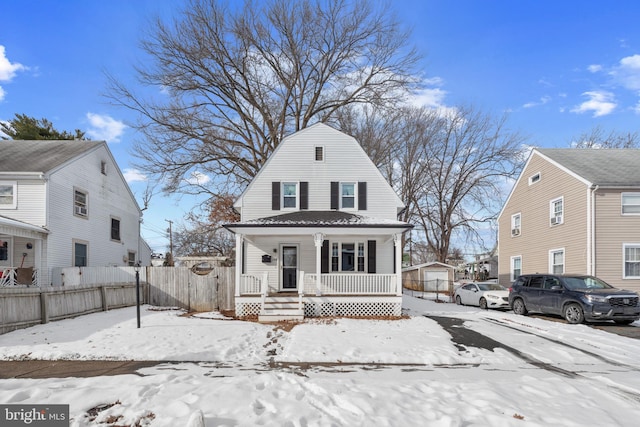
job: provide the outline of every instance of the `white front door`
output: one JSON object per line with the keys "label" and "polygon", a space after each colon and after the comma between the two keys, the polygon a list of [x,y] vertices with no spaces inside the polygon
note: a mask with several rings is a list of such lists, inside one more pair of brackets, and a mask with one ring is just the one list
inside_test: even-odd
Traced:
{"label": "white front door", "polygon": [[281,289],[285,291],[292,291],[297,289],[298,259],[298,246],[296,245],[283,244],[280,251],[281,255]]}

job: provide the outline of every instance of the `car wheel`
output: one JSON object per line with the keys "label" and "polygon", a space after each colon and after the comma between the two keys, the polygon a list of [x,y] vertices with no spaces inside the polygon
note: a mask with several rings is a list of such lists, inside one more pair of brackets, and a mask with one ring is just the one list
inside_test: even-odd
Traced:
{"label": "car wheel", "polygon": [[462,305],[460,296],[458,294],[455,299],[456,300],[456,304],[458,305]]}
{"label": "car wheel", "polygon": [[572,303],[567,305],[564,309],[564,317],[567,322],[571,324],[578,324],[584,322],[584,315],[582,307],[576,303]]}
{"label": "car wheel", "polygon": [[516,298],[513,302],[512,307],[515,314],[520,315],[526,315],[528,311],[526,308],[524,301],[520,298]]}
{"label": "car wheel", "polygon": [[634,320],[614,320],[615,323],[621,325],[628,325],[634,322]]}
{"label": "car wheel", "polygon": [[482,309],[486,310],[488,309],[487,302],[485,298],[480,298],[479,303],[479,307]]}

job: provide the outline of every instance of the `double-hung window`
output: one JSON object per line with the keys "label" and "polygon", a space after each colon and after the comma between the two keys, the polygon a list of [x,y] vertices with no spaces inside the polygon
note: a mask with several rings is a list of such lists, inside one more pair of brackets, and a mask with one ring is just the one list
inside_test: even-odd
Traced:
{"label": "double-hung window", "polygon": [[17,205],[17,182],[13,181],[0,181],[0,209],[16,209]]}
{"label": "double-hung window", "polygon": [[553,274],[563,274],[565,269],[565,253],[564,249],[555,249],[549,251],[549,272]]}
{"label": "double-hung window", "polygon": [[511,276],[510,280],[514,282],[517,278],[521,276],[522,272],[522,260],[521,256],[512,256],[511,259]]}
{"label": "double-hung window", "polygon": [[336,272],[340,271],[345,272],[365,272],[366,264],[366,259],[365,242],[333,242],[331,248],[331,271]]}
{"label": "double-hung window", "polygon": [[111,220],[111,240],[119,242],[121,241],[120,228],[120,220],[112,217]]}
{"label": "double-hung window", "polygon": [[353,182],[344,182],[340,184],[340,205],[341,209],[355,209],[357,205],[356,200],[357,195],[356,190],[357,183]]}
{"label": "double-hung window", "polygon": [[85,218],[88,216],[88,197],[87,193],[83,191],[78,189],[74,189],[74,215]]}
{"label": "double-hung window", "polygon": [[640,215],[640,193],[622,193],[622,215]]}
{"label": "double-hung window", "polygon": [[282,205],[283,209],[298,209],[298,182],[284,182],[282,185]]}
{"label": "double-hung window", "polygon": [[521,215],[522,214],[518,213],[511,216],[511,235],[515,237],[515,236],[519,236],[521,233]]}
{"label": "double-hung window", "polygon": [[640,279],[640,243],[636,244],[623,244],[624,256],[624,273],[623,278],[628,279]]}
{"label": "double-hung window", "polygon": [[73,247],[74,267],[84,267],[88,265],[88,246],[87,242],[79,241],[73,241]]}
{"label": "double-hung window", "polygon": [[554,199],[550,201],[550,223],[552,226],[562,224],[564,221],[564,210],[563,197],[559,197],[561,198]]}

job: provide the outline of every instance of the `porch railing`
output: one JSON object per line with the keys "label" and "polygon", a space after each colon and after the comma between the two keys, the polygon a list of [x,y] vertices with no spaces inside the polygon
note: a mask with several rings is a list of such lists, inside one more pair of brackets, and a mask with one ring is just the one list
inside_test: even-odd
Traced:
{"label": "porch railing", "polygon": [[[322,285],[318,288],[316,281],[317,277],[316,273],[301,273],[299,283],[299,295],[396,295],[398,291],[397,284],[397,276],[394,274],[350,274],[346,273],[322,274],[321,279]],[[267,285],[267,278],[262,276],[256,275],[243,274],[240,279],[240,295],[264,295],[268,292]]]}
{"label": "porch railing", "polygon": [[0,267],[0,287],[17,286],[38,286],[38,273],[37,269],[31,268],[5,267]]}
{"label": "porch railing", "polygon": [[317,275],[314,273],[306,273],[304,279],[304,294],[317,294],[318,292],[323,295],[395,295],[397,292],[397,276],[394,274],[356,274],[334,273],[321,275],[321,285],[317,287]]}
{"label": "porch railing", "polygon": [[261,294],[262,288],[261,286],[262,282],[262,277],[256,275],[242,274],[240,280],[240,295],[257,295]]}

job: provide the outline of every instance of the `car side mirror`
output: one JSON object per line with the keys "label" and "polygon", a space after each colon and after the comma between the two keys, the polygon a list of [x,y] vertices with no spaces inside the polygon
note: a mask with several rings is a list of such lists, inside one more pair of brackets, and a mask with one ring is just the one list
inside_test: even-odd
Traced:
{"label": "car side mirror", "polygon": [[562,286],[554,285],[556,286],[552,286],[551,289],[552,290],[561,290],[563,289]]}

